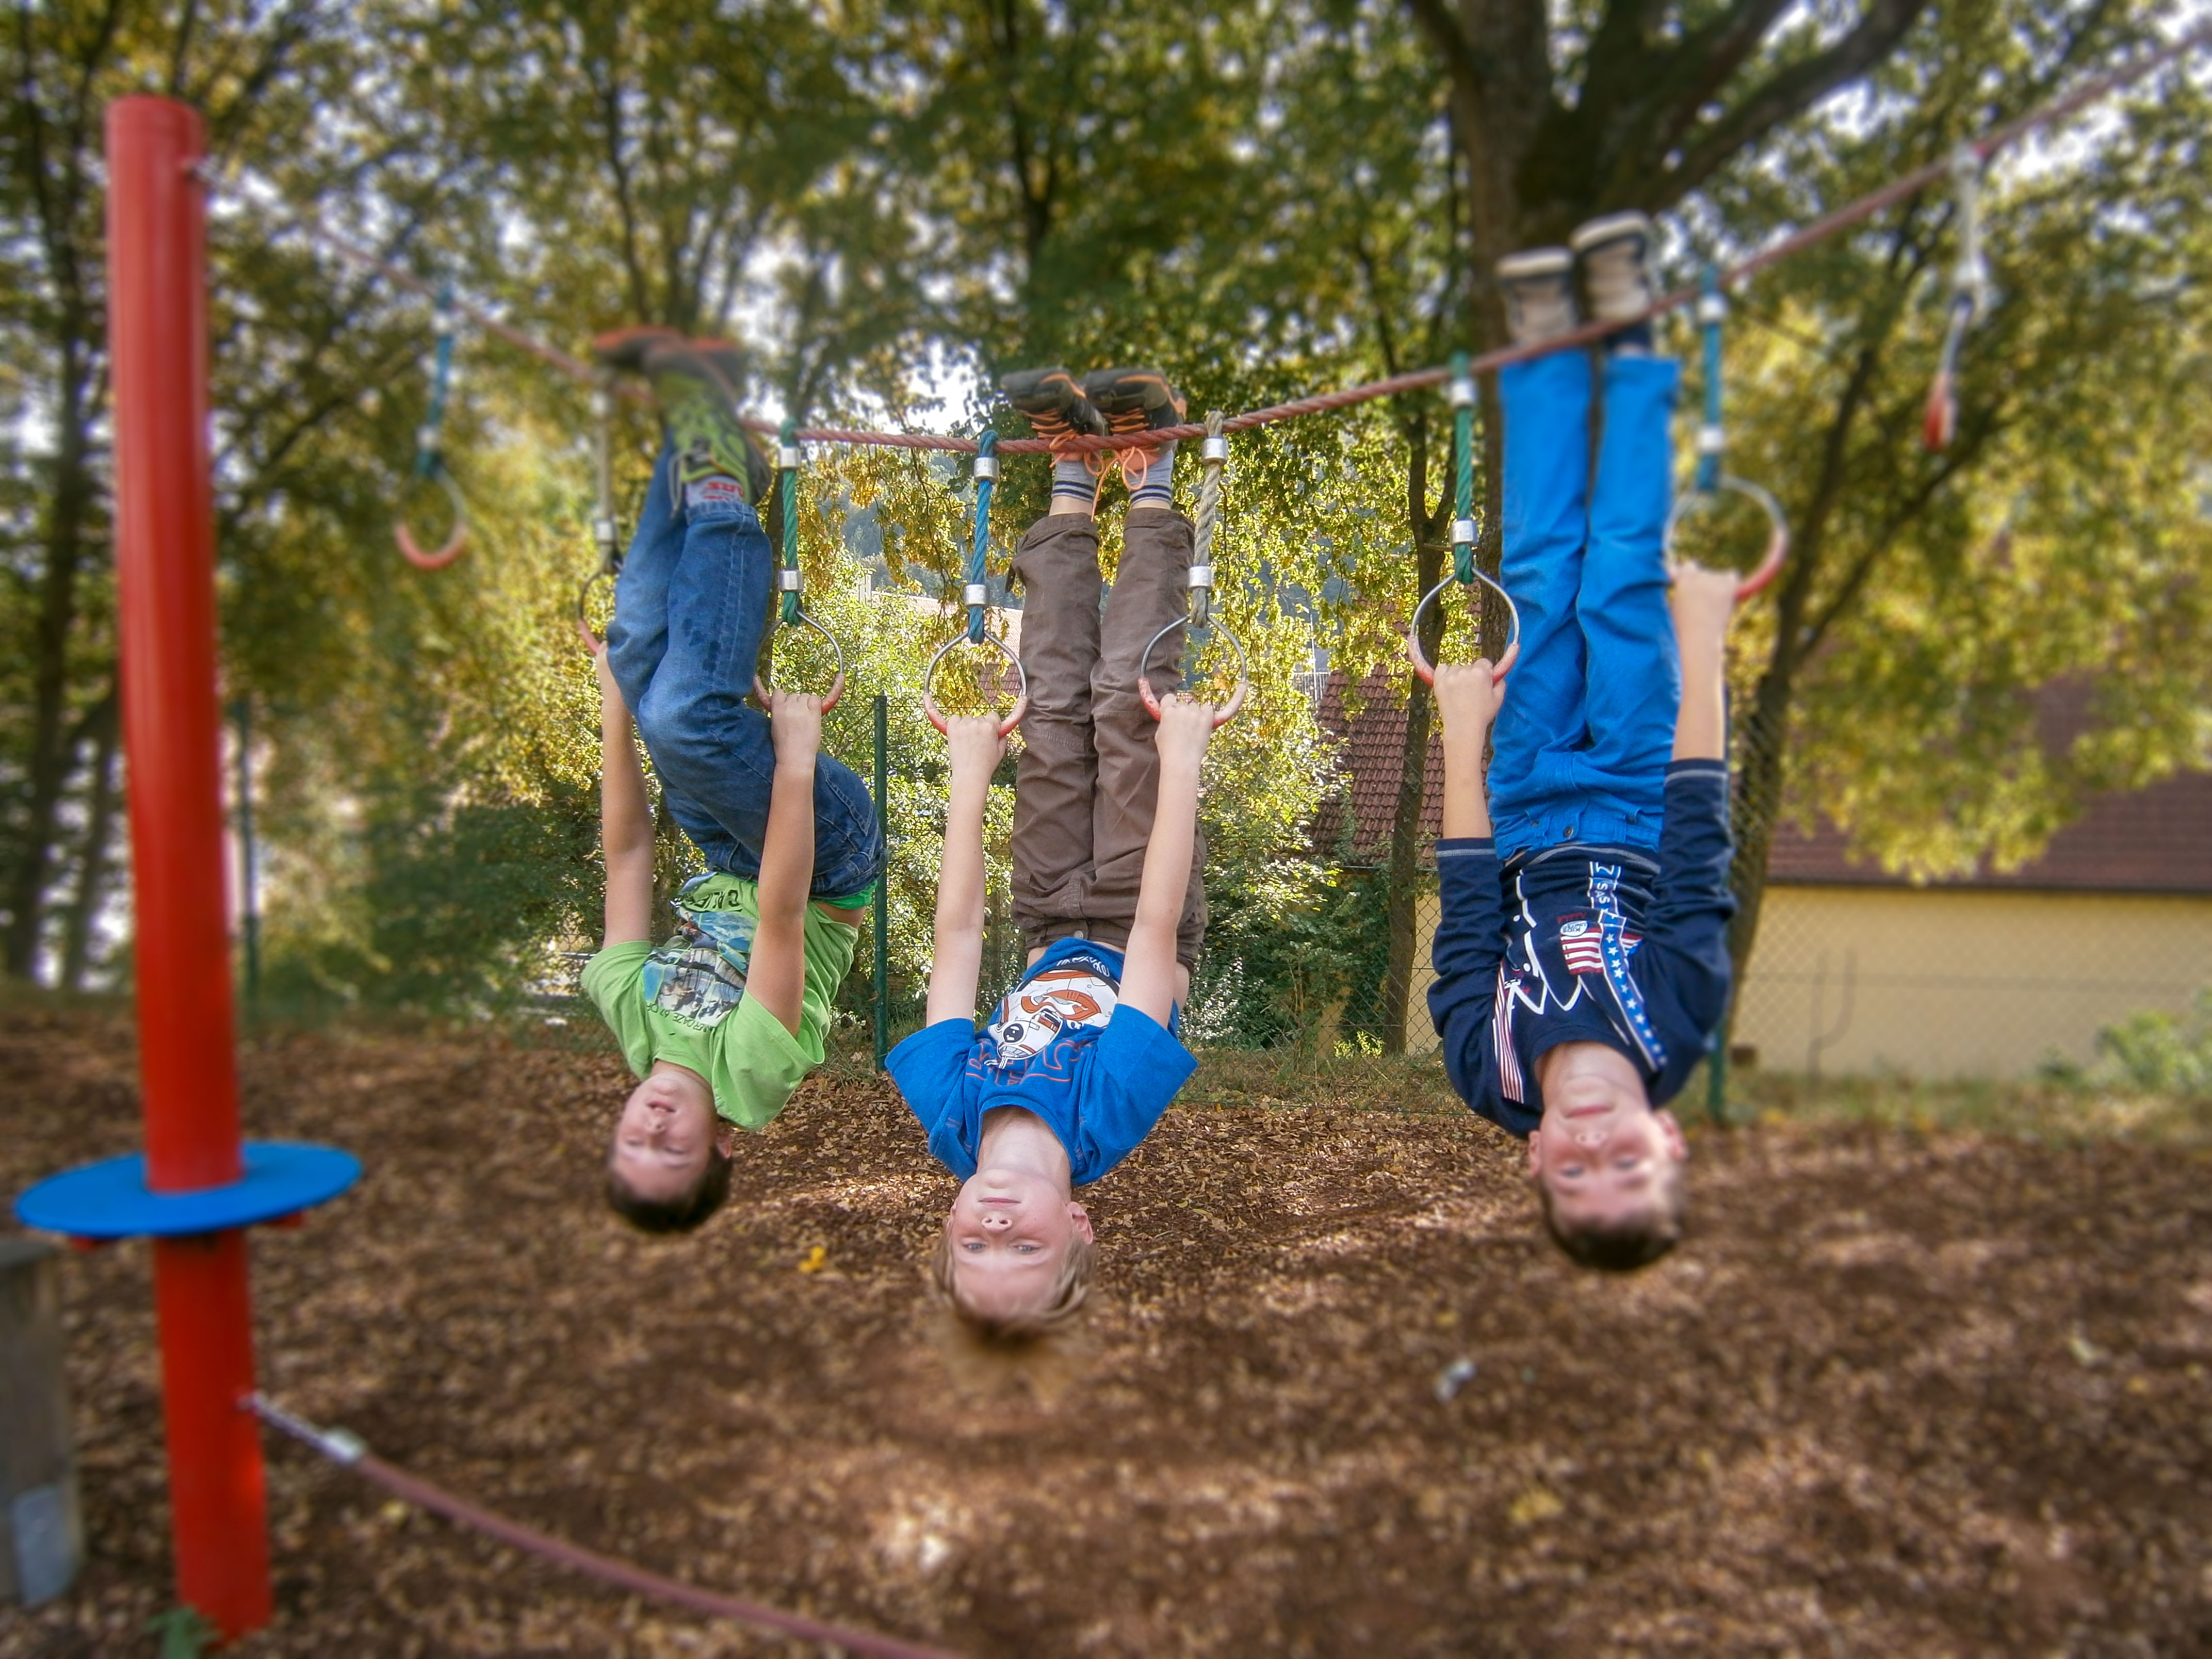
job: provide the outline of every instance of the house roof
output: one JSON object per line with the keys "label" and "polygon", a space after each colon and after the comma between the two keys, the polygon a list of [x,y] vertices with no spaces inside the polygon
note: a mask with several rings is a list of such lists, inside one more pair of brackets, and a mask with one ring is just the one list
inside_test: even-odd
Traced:
{"label": "house roof", "polygon": [[[2057,831],[2041,856],[2016,871],[1999,874],[1984,867],[1974,875],[1929,884],[1949,888],[2212,894],[2212,772],[2193,770],[2142,789],[2097,796],[2076,820]],[[1348,816],[1350,862],[1377,864],[1385,858],[1399,786],[1406,728],[1402,668],[1372,672],[1359,685],[1365,705],[1356,721],[1347,717],[1345,676],[1332,672],[1322,690],[1317,719],[1335,740],[1346,787],[1318,810],[1313,829],[1313,844],[1323,856],[1340,856]],[[1770,855],[1769,878],[1781,884],[1905,886],[1909,879],[1849,855],[1847,836],[1825,822],[1811,836],[1779,830]],[[2045,743],[2057,749],[2088,728],[2092,718],[2087,686],[2050,687],[2041,700],[2039,724]],[[1442,764],[1440,743],[1432,729],[1427,755],[1420,858],[1429,865],[1440,822]]]}

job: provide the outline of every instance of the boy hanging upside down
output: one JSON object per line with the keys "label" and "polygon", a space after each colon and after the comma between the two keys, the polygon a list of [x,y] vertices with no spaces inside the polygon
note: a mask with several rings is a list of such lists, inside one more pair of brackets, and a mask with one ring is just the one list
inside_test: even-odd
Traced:
{"label": "boy hanging upside down", "polygon": [[[1667,1103],[1706,1053],[1724,1012],[1731,975],[1724,930],[1732,912],[1723,665],[1736,579],[1683,565],[1669,586],[1662,546],[1671,495],[1669,420],[1678,386],[1677,364],[1652,356],[1647,324],[1612,335],[1604,358],[1595,478],[1589,477],[1594,376],[1589,353],[1567,349],[1501,370],[1504,431],[1503,582],[1521,611],[1521,654],[1503,686],[1486,661],[1437,669],[1445,777],[1438,862],[1442,905],[1429,1002],[1452,1084],[1477,1112],[1528,1141],[1528,1166],[1553,1238],[1581,1264],[1623,1271],[1657,1260],[1680,1236],[1685,1142]],[[1586,224],[1567,248],[1512,255],[1498,266],[1516,340],[1540,343],[1577,326],[1572,275],[1577,252],[1599,319],[1634,317],[1656,296],[1648,267],[1650,222],[1633,213]],[[1497,726],[1486,804],[1481,754],[1493,718]]]}
{"label": "boy hanging upside down", "polygon": [[[894,1048],[887,1066],[936,1156],[963,1182],[932,1262],[934,1283],[975,1336],[1031,1338],[1066,1327],[1085,1301],[1093,1267],[1092,1224],[1071,1188],[1100,1179],[1146,1136],[1196,1064],[1174,1033],[1204,933],[1203,842],[1196,823],[1200,764],[1212,727],[1212,708],[1176,694],[1155,724],[1139,696],[1139,654],[1157,631],[1185,611],[1193,526],[1170,507],[1173,444],[1138,453],[1149,463],[1132,489],[1121,565],[1102,619],[1094,472],[1080,458],[1056,465],[1049,514],[1024,534],[1012,567],[1026,594],[1021,639],[1030,699],[1016,785],[1012,899],[1028,954],[1026,972],[978,1030],[975,1020],[984,927],[983,816],[990,778],[1005,749],[993,716],[951,720],[948,811],[925,1029]],[[1154,429],[1181,420],[1181,402],[1156,371],[1101,371],[1078,386],[1057,368],[1010,375],[1002,388],[1041,436]],[[1156,653],[1155,677],[1172,673],[1182,638],[1171,634]]]}
{"label": "boy hanging upside down", "polygon": [[[727,1196],[735,1128],[758,1130],[776,1116],[807,1071],[822,1061],[834,995],[854,955],[858,923],[884,866],[884,847],[866,788],[847,767],[818,757],[822,698],[777,690],[769,718],[745,703],[771,602],[772,555],[753,505],[768,482],[766,465],[734,417],[744,366],[734,347],[653,329],[630,329],[594,343],[602,363],[650,379],[667,422],[667,440],[616,590],[616,612],[598,663],[603,700],[602,831],[606,866],[605,943],[584,969],[583,988],[617,1036],[638,1084],[615,1125],[605,1186],[611,1207],[647,1232],[687,1231],[706,1221]],[[673,934],[655,945],[653,818],[631,734],[632,710],[673,817],[710,866],[681,889]]]}

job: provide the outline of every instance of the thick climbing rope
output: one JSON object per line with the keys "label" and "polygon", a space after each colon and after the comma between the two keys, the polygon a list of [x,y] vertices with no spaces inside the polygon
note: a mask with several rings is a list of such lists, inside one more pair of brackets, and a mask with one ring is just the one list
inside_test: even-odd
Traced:
{"label": "thick climbing rope", "polygon": [[448,284],[439,289],[433,316],[434,346],[430,400],[424,419],[417,429],[412,477],[416,482],[438,484],[448,497],[453,520],[445,544],[426,550],[415,538],[404,514],[394,522],[394,538],[399,551],[414,567],[425,571],[441,569],[453,562],[465,549],[469,532],[466,503],[444,459],[442,432],[453,381],[456,324],[452,289]]}
{"label": "thick climbing rope", "polygon": [[373,1455],[359,1437],[344,1430],[316,1426],[255,1392],[240,1402],[242,1407],[327,1459],[381,1486],[403,1500],[506,1544],[630,1592],[665,1601],[707,1615],[738,1620],[802,1640],[824,1644],[875,1659],[957,1659],[947,1651],[839,1626],[695,1586],[601,1554],[483,1509]]}
{"label": "thick climbing rope", "polygon": [[[1942,158],[1917,168],[1719,270],[1720,283],[1735,287],[1755,273],[1835,236],[1923,191],[1954,178],[1960,152],[1983,163],[2043,129],[2136,82],[2191,52],[2212,43],[2212,23],[2188,33],[2033,110],[1988,130]],[[1234,433],[1438,386],[1455,377],[1456,364],[1414,371],[1248,411],[1224,421],[1224,432]],[[1668,293],[1635,317],[1592,322],[1540,343],[1504,348],[1470,360],[1465,373],[1475,376],[1547,354],[1589,346],[1613,333],[1695,304],[1701,284]],[[1066,456],[1153,447],[1203,437],[1203,424],[1188,423],[1138,433],[1059,440],[1014,439],[997,443],[1000,453],[1049,453]],[[794,436],[805,442],[966,453],[978,453],[978,440],[946,435],[837,428],[799,428]],[[457,301],[454,309],[477,326],[581,381],[592,381],[595,372],[581,361],[501,321],[482,306]],[[401,287],[435,299],[438,289],[427,280],[319,227],[295,219],[301,234]],[[777,430],[773,422],[747,417],[742,423],[763,434]],[[643,388],[624,386],[624,394],[645,402],[651,397]]]}
{"label": "thick climbing rope", "polygon": [[779,434],[779,494],[781,503],[783,562],[780,579],[781,592],[781,620],[788,626],[800,622],[801,605],[798,493],[802,453],[795,437],[796,419],[786,418]]}
{"label": "thick climbing rope", "polygon": [[988,556],[990,542],[990,507],[998,471],[996,433],[986,431],[980,436],[974,467],[975,501],[970,554],[963,597],[968,609],[967,641],[978,646],[984,641],[986,613],[988,606]]}

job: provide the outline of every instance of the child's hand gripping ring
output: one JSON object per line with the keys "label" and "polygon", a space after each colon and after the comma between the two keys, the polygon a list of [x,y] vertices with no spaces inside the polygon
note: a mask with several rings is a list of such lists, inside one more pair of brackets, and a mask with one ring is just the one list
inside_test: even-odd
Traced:
{"label": "child's hand gripping ring", "polygon": [[465,501],[451,472],[441,465],[435,467],[433,476],[443,488],[453,507],[453,524],[447,542],[434,551],[425,552],[415,539],[404,515],[396,520],[394,528],[395,543],[404,558],[415,568],[427,571],[442,568],[454,561],[465,549],[468,536],[468,518]]}
{"label": "child's hand gripping ring", "polygon": [[[1217,730],[1232,720],[1245,704],[1250,688],[1248,659],[1239,639],[1217,619],[1207,625],[1211,630],[1227,639],[1237,656],[1238,669],[1237,684],[1227,701],[1217,710],[1212,724]],[[1149,659],[1160,640],[1176,629],[1190,626],[1188,616],[1174,617],[1151,638],[1139,659],[1137,684],[1141,700],[1153,720],[1162,719],[1162,707],[1148,680]]]}
{"label": "child's hand gripping ring", "polygon": [[[836,706],[844,692],[846,682],[846,659],[841,644],[833,634],[802,609],[798,614],[799,623],[812,629],[828,642],[835,654],[837,665],[832,684],[823,701],[821,712],[825,715]],[[770,708],[772,691],[757,673],[754,679],[754,696],[763,708]]]}
{"label": "child's hand gripping ring", "polygon": [[1770,523],[1768,544],[1759,563],[1738,582],[1735,596],[1738,604],[1753,596],[1771,582],[1786,560],[1791,542],[1787,520],[1777,499],[1762,486],[1723,473],[1711,489],[1693,489],[1677,496],[1667,522],[1663,543],[1664,555],[1670,577],[1675,563],[1674,548],[1677,526],[1684,517],[1701,506],[1710,506],[1723,490],[1746,495],[1762,508]]}
{"label": "child's hand gripping ring", "polygon": [[[998,734],[1003,739],[1019,725],[1027,712],[1029,699],[1026,671],[1018,657],[1000,636],[985,633],[981,642],[996,649],[1013,668],[1018,677],[1018,700],[999,725]],[[947,720],[935,702],[932,690],[936,673],[945,659],[957,647],[972,642],[963,632],[945,643],[932,659],[924,675],[922,704],[927,720],[941,734],[948,732]]]}
{"label": "child's hand gripping ring", "polygon": [[[1413,669],[1425,684],[1434,686],[1436,670],[1422,649],[1419,637],[1422,616],[1429,605],[1458,580],[1455,575],[1448,575],[1421,598],[1413,616],[1406,638],[1407,653]],[[1502,683],[1518,656],[1521,625],[1517,607],[1503,586],[1478,568],[1474,572],[1475,579],[1498,596],[1506,607],[1509,623],[1508,641],[1492,672],[1493,683]]]}

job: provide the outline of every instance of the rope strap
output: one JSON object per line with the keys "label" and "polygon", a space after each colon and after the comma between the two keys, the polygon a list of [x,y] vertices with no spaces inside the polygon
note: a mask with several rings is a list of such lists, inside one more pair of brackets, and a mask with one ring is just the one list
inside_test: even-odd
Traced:
{"label": "rope strap", "polygon": [[968,609],[967,639],[970,644],[981,645],[985,638],[985,615],[988,602],[988,567],[990,532],[990,506],[998,470],[996,432],[986,430],[979,437],[974,468],[975,505],[972,544],[963,595]]}
{"label": "rope strap", "polygon": [[446,544],[428,550],[416,540],[402,513],[394,525],[394,538],[400,553],[416,568],[435,571],[451,563],[465,549],[468,530],[466,503],[442,456],[442,433],[453,379],[457,313],[450,283],[438,289],[433,316],[434,347],[430,403],[424,419],[417,429],[411,474],[416,483],[438,483],[447,497],[454,520]]}
{"label": "rope strap", "polygon": [[1474,514],[1474,419],[1478,392],[1468,354],[1463,349],[1452,355],[1448,394],[1454,414],[1455,513],[1451,531],[1455,580],[1470,586],[1478,579],[1474,556],[1476,532]]}
{"label": "rope strap", "polygon": [[806,1641],[830,1645],[873,1659],[956,1659],[947,1651],[838,1626],[746,1600],[712,1592],[604,1555],[522,1524],[461,1498],[372,1455],[360,1438],[342,1429],[323,1429],[284,1410],[257,1391],[242,1398],[239,1407],[405,1501],[507,1545],[632,1593],[653,1596],[709,1616],[734,1619]]}
{"label": "rope strap", "polygon": [[1704,420],[1698,434],[1695,489],[1702,494],[1711,494],[1718,488],[1727,441],[1723,420],[1723,328],[1729,308],[1717,268],[1709,263],[1704,269],[1695,315],[1701,331],[1704,378]]}
{"label": "rope strap", "polygon": [[796,416],[785,418],[779,434],[779,493],[781,512],[783,562],[779,580],[781,594],[781,619],[785,625],[798,625],[801,616],[801,585],[799,545],[799,483],[802,456],[796,437]]}

